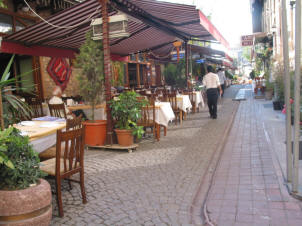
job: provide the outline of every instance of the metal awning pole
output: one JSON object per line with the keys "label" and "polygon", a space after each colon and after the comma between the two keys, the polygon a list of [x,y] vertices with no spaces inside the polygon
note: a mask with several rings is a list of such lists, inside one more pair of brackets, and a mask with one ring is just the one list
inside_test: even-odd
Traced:
{"label": "metal awning pole", "polygon": [[293,176],[294,174],[293,181],[293,192],[296,193],[298,192],[299,178],[299,149],[300,127],[300,89],[301,83],[300,85],[301,67],[300,69],[301,63],[301,9],[301,0],[296,0],[295,19],[295,91],[294,104],[295,102],[294,111],[294,169]]}
{"label": "metal awning pole", "polygon": [[112,144],[112,135],[113,129],[112,120],[111,109],[109,103],[111,99],[111,77],[110,56],[109,35],[109,23],[107,5],[107,1],[109,0],[99,0],[102,6],[101,8],[102,16],[103,24],[102,22],[103,38],[103,42],[104,62],[105,84],[106,104],[107,125],[107,130],[106,143],[108,144]]}
{"label": "metal awning pole", "polygon": [[189,72],[188,65],[189,67],[188,62],[188,58],[189,60],[188,56],[189,52],[188,54],[188,43],[186,39],[185,44],[185,70],[186,80],[186,84],[187,88],[189,88],[188,86]]}
{"label": "metal awning pole", "polygon": [[289,64],[289,60],[288,39],[287,21],[286,0],[282,0],[282,30],[283,50],[284,72],[285,90],[285,94],[286,116],[286,141],[287,163],[287,182],[290,183],[292,182],[292,169],[293,165],[292,146],[292,141],[291,114],[290,93],[290,83]]}

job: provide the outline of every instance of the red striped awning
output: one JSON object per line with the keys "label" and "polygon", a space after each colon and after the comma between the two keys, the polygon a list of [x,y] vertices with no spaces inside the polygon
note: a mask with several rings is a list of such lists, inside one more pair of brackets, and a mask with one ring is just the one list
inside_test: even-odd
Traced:
{"label": "red striped awning", "polygon": [[[131,16],[128,24],[130,36],[128,38],[110,39],[111,53],[124,56],[133,53],[144,50],[152,49],[165,43],[169,43],[178,39],[184,39],[189,40],[193,38],[207,40],[219,40],[223,44],[227,43],[213,25],[205,18],[199,15],[204,15],[193,6],[162,2],[151,0],[110,0],[109,15],[113,15],[117,13],[117,9],[123,11],[128,11],[128,4],[131,4],[131,11],[125,13]],[[1,47],[1,52],[43,56],[60,56],[73,57],[84,41],[86,32],[91,29],[90,24],[92,18],[101,17],[101,6],[98,0],[87,0],[70,8],[56,14],[47,19],[47,21],[60,27],[64,26],[67,27],[74,26],[80,23],[77,27],[66,29],[57,28],[49,25],[44,22],[40,22],[27,28],[7,36],[3,39]]]}

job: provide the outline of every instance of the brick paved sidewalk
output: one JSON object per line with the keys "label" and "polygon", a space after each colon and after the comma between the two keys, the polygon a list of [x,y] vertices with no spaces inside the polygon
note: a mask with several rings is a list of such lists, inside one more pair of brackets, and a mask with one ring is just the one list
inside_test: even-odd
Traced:
{"label": "brick paved sidewalk", "polygon": [[263,225],[282,226],[288,225],[293,226],[302,226],[302,202],[290,197],[285,187],[279,166],[276,162],[271,148],[267,142],[261,119],[261,115],[255,100],[250,96],[247,100],[241,102],[232,128],[215,174],[212,189],[210,190],[207,205],[211,221],[216,225],[222,226],[235,225],[241,226],[248,225],[255,225],[259,226]]}
{"label": "brick paved sidewalk", "polygon": [[[234,102],[229,98],[224,98],[223,107],[219,108],[217,120],[211,119],[207,110],[203,109],[200,113],[190,114],[184,124],[175,126],[174,123],[169,125],[167,137],[161,137],[160,143],[152,140],[141,142],[139,149],[131,153],[118,151],[92,150],[85,152],[85,182],[88,204],[82,205],[78,184],[74,184],[73,189],[69,191],[67,182],[63,184],[63,198],[64,218],[57,217],[57,209],[54,195],[53,198],[53,208],[54,206],[52,225],[162,225],[195,225],[197,220],[201,220],[201,203],[195,202],[196,198],[203,176],[207,171],[212,157],[221,141],[221,137],[229,123],[230,118],[237,108],[239,102]],[[237,87],[226,89],[226,94],[231,95]]]}

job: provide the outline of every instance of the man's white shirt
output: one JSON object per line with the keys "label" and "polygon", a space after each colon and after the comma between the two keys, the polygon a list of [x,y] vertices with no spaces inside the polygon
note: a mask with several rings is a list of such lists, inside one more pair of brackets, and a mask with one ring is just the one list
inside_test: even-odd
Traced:
{"label": "man's white shirt", "polygon": [[205,85],[207,89],[214,88],[218,88],[220,85],[219,78],[217,74],[211,72],[207,74],[206,74],[203,79],[203,85]]}
{"label": "man's white shirt", "polygon": [[219,79],[220,83],[220,85],[224,84],[226,80],[225,74],[224,71],[219,71],[218,74]]}

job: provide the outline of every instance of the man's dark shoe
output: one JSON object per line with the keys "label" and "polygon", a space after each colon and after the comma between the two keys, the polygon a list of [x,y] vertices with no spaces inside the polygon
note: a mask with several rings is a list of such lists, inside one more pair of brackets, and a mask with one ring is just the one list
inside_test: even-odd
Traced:
{"label": "man's dark shoe", "polygon": [[213,116],[213,119],[217,119],[217,116]]}

